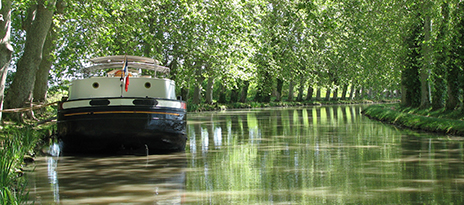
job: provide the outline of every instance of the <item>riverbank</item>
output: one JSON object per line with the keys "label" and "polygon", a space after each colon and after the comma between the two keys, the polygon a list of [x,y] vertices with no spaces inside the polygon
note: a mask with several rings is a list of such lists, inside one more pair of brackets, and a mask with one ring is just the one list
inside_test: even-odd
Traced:
{"label": "riverbank", "polygon": [[341,100],[319,101],[292,102],[283,101],[281,102],[273,102],[265,103],[255,102],[241,103],[217,104],[219,103],[211,104],[198,104],[200,105],[192,104],[187,104],[187,111],[190,112],[216,111],[226,110],[241,109],[260,108],[283,107],[292,107],[315,106],[326,105],[349,104],[363,104],[386,103],[393,103],[399,101],[393,98],[392,100],[380,100],[376,101],[370,100]]}
{"label": "riverbank", "polygon": [[398,104],[384,104],[380,105],[373,105],[366,108],[362,111],[363,114],[373,119],[395,125],[412,129],[445,134],[464,136],[464,114],[463,110],[447,111],[443,109],[432,111],[431,108],[427,109],[410,108],[402,107]]}
{"label": "riverbank", "polygon": [[51,124],[46,126],[36,127],[34,128],[30,126],[7,126],[2,128],[0,134],[0,195],[0,204],[20,204],[25,203],[28,199],[28,193],[26,189],[26,179],[22,177],[24,173],[33,169],[34,168],[27,165],[35,160],[32,158],[39,152],[38,148],[42,144],[51,136],[53,128]]}

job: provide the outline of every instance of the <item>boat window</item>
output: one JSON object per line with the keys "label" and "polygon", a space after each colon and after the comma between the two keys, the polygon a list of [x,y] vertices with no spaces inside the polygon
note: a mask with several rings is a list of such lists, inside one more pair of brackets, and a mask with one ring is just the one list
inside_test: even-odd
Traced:
{"label": "boat window", "polygon": [[110,103],[111,102],[107,99],[94,99],[92,100],[88,103],[92,106],[108,106]]}
{"label": "boat window", "polygon": [[151,87],[151,83],[147,82],[146,81],[145,86],[147,89]]}
{"label": "boat window", "polygon": [[99,87],[99,83],[97,82],[95,82],[92,84],[93,88],[97,89]]}

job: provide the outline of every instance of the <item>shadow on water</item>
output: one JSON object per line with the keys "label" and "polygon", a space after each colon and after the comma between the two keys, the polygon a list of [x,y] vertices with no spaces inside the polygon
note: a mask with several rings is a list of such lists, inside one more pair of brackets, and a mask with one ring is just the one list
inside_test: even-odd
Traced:
{"label": "shadow on water", "polygon": [[228,203],[233,204],[463,204],[464,200],[461,193],[464,189],[464,138],[406,132],[392,126],[373,121],[359,114],[363,106],[323,106],[285,109],[265,109],[219,112],[188,113],[188,144],[185,152],[161,155],[137,156],[68,156],[39,158],[36,163],[36,171],[28,174],[29,178],[31,199],[43,204],[220,204]]}
{"label": "shadow on water", "polygon": [[175,153],[177,154],[163,155],[135,156],[77,157],[65,156],[67,157],[44,157],[37,160],[36,168],[34,172],[29,174],[30,198],[36,201],[40,204],[99,204],[120,203],[151,204],[155,203],[178,204],[182,201],[182,192],[185,185],[185,174],[184,169],[187,163],[185,153]]}

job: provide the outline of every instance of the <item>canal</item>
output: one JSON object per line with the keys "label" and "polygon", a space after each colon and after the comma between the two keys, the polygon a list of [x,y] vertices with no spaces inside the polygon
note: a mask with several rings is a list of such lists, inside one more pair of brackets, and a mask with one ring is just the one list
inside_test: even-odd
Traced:
{"label": "canal", "polygon": [[162,155],[139,156],[79,157],[75,156],[41,157],[37,158],[34,171],[27,174],[30,199],[37,204],[464,204],[464,138],[407,131],[371,120],[360,114],[363,105],[349,106],[328,106],[296,108],[279,108],[218,112],[188,113],[188,144],[185,152]]}

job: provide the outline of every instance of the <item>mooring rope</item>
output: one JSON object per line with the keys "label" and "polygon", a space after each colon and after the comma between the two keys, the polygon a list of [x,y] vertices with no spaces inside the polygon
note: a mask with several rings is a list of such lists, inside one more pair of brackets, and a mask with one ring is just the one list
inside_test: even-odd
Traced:
{"label": "mooring rope", "polygon": [[47,103],[49,104],[36,105],[32,104],[31,107],[17,108],[10,109],[0,110],[0,112],[5,113],[10,113],[21,112],[25,112],[34,110],[44,108],[42,107],[47,107],[58,103],[60,101],[55,101],[57,102]]}

